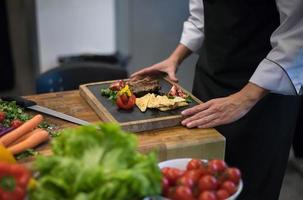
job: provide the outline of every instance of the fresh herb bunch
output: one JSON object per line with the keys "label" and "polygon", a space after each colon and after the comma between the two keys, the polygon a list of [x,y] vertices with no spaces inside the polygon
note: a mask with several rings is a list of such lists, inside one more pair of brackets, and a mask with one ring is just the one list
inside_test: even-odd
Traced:
{"label": "fresh herb bunch", "polygon": [[102,96],[108,97],[107,98],[107,99],[112,101],[115,102],[117,98],[117,93],[119,92],[115,91],[114,91],[108,88],[101,88],[100,91]]}
{"label": "fresh herb bunch", "polygon": [[6,113],[6,117],[4,121],[2,122],[3,126],[8,127],[9,127],[12,120],[18,119],[24,122],[30,119],[32,117],[28,114],[24,113],[24,112],[23,108],[17,105],[16,102],[12,101],[4,101],[0,99],[0,111],[1,111]]}

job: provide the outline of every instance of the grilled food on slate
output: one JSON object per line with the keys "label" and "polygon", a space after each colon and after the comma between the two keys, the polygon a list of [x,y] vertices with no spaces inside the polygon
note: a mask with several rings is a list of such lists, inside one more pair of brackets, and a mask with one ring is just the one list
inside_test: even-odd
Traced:
{"label": "grilled food on slate", "polygon": [[101,88],[101,95],[106,97],[111,100],[115,101],[117,105],[120,109],[128,110],[133,108],[134,105],[137,105],[141,112],[145,112],[149,108],[153,109],[157,109],[161,111],[166,111],[175,109],[180,107],[187,106],[191,101],[191,97],[179,87],[175,83],[167,94],[160,94],[161,87],[159,82],[160,81],[149,76],[144,77],[136,77],[131,79],[126,82],[122,80],[118,80],[110,84],[109,88]]}
{"label": "grilled food on slate", "polygon": [[129,86],[131,90],[135,95],[137,97],[141,97],[145,95],[145,94],[152,93],[158,94],[161,87],[159,81],[160,80],[156,80],[148,76],[142,79],[130,79],[127,83]]}

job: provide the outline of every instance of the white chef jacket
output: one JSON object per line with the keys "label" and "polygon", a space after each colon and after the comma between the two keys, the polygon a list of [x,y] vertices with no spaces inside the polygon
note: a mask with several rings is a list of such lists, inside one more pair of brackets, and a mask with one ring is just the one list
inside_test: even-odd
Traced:
{"label": "white chef jacket", "polygon": [[[270,38],[272,49],[264,59],[260,63],[249,81],[274,93],[290,95],[303,95],[303,0],[276,0],[277,7],[280,15],[280,25],[273,33]],[[203,0],[190,0],[189,7],[190,11],[190,15],[187,21],[184,22],[183,31],[181,38],[180,43],[188,47],[191,51],[196,52],[202,45],[204,38],[204,21]]]}

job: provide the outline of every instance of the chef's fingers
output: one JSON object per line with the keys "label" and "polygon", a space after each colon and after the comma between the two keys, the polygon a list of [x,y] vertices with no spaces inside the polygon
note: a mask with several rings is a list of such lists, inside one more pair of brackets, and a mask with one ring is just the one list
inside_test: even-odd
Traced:
{"label": "chef's fingers", "polygon": [[186,116],[193,115],[204,110],[208,109],[211,105],[211,103],[209,102],[205,102],[207,103],[203,103],[193,107],[185,110],[180,113],[184,116]]}
{"label": "chef's fingers", "polygon": [[200,119],[213,114],[214,112],[215,114],[214,110],[210,109],[205,109],[207,110],[204,110],[195,114],[196,115],[192,115],[192,116],[185,119],[180,123],[185,126],[190,122],[195,120]]}
{"label": "chef's fingers", "polygon": [[168,77],[171,81],[176,82],[178,82],[178,80],[174,71],[168,71]]}
{"label": "chef's fingers", "polygon": [[219,118],[215,119],[209,122],[202,125],[199,125],[198,128],[214,128],[215,127],[223,124]]}
{"label": "chef's fingers", "polygon": [[218,115],[216,114],[210,114],[212,115],[208,115],[202,118],[200,118],[196,120],[194,120],[186,124],[186,127],[189,128],[197,127],[202,126],[206,124],[210,124],[211,123],[215,120],[218,119]]}

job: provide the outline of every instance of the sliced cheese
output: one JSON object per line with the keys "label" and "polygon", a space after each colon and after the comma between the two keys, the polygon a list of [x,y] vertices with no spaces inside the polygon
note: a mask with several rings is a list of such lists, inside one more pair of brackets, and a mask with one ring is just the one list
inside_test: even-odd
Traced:
{"label": "sliced cheese", "polygon": [[147,107],[150,108],[158,108],[159,106],[158,101],[157,103],[157,99],[154,93],[153,92],[150,96],[150,97]]}
{"label": "sliced cheese", "polygon": [[145,112],[147,109],[148,108],[155,108],[160,110],[161,111],[165,111],[172,110],[179,107],[187,106],[188,104],[185,99],[180,97],[176,97],[172,99],[168,98],[166,95],[160,96],[162,95],[157,95],[157,96],[153,93],[149,93],[144,96],[140,98],[136,98],[136,104],[138,108],[139,108],[141,112]]}
{"label": "sliced cheese", "polygon": [[151,94],[149,93],[140,98],[136,98],[136,104],[138,108],[139,108],[141,112],[145,112],[146,110],[151,97]]}

